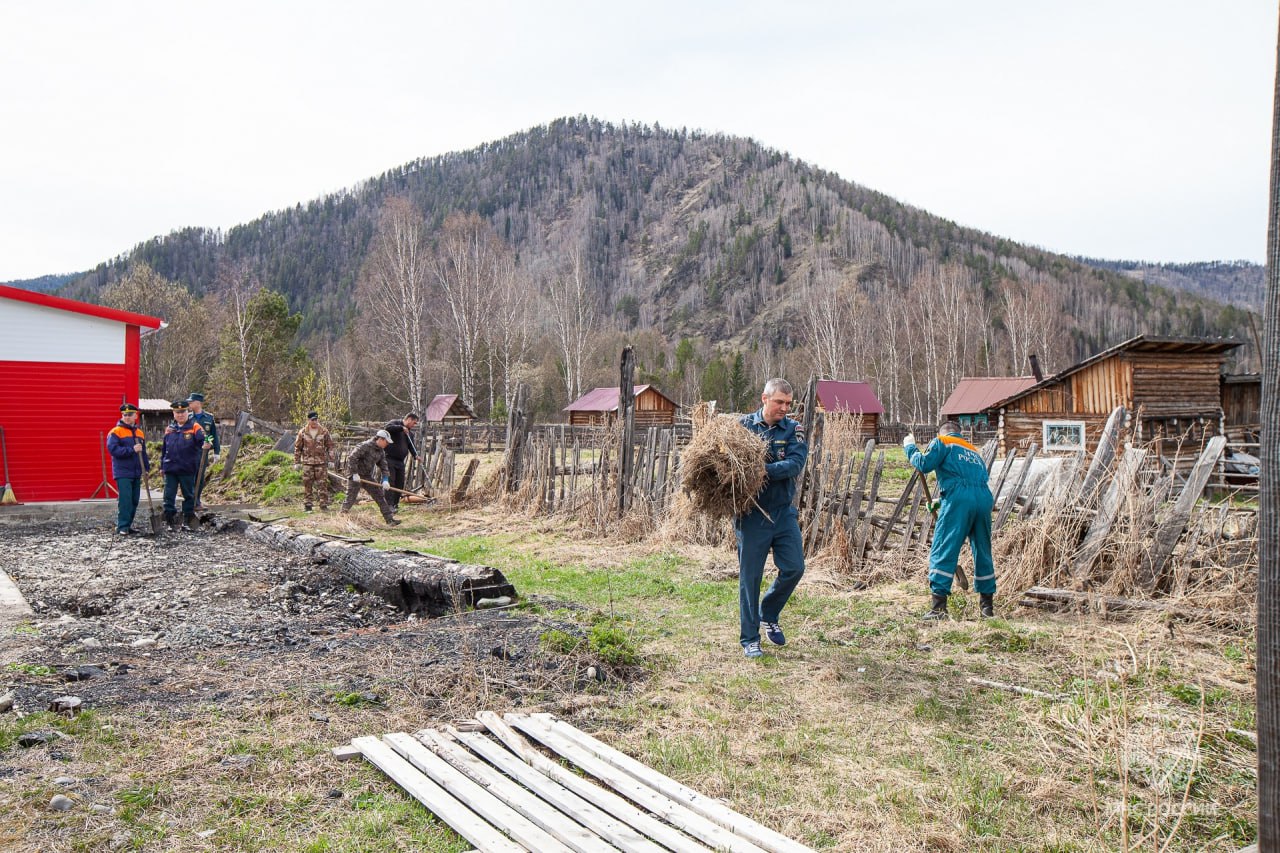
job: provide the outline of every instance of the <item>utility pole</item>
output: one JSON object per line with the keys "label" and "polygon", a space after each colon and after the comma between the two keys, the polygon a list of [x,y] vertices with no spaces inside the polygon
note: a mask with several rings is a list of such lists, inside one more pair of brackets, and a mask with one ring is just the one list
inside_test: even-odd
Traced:
{"label": "utility pole", "polygon": [[1260,502],[1257,644],[1258,826],[1258,848],[1261,853],[1280,852],[1280,680],[1280,505],[1275,491],[1280,482],[1280,395],[1276,379],[1280,368],[1280,40],[1278,36],[1272,135],[1272,149],[1267,240],[1267,287],[1263,316]]}

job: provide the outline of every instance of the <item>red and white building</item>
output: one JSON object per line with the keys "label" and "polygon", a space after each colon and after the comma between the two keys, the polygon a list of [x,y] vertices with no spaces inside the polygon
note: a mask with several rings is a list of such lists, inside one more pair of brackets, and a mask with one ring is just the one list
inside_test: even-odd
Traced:
{"label": "red and white building", "polygon": [[17,499],[24,503],[115,496],[115,490],[105,449],[105,436],[118,419],[121,401],[137,402],[139,391],[140,336],[163,327],[162,319],[21,289],[0,284],[0,419],[8,465],[8,481]]}

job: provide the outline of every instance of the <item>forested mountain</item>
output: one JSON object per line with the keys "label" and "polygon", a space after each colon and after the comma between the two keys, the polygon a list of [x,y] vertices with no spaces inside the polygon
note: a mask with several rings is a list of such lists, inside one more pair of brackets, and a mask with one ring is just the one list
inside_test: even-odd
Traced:
{"label": "forested mountain", "polygon": [[[273,213],[226,232],[192,227],[149,241],[67,285],[64,294],[92,300],[143,265],[210,301],[211,317],[246,280],[283,296],[312,359],[352,409],[415,403],[425,393],[465,391],[483,412],[500,409],[516,380],[532,384],[545,415],[556,413],[583,385],[616,384],[617,346],[635,343],[643,375],[685,404],[709,395],[743,406],[760,380],[783,372],[799,384],[812,372],[874,382],[892,420],[929,419],[960,376],[1025,374],[1030,352],[1051,372],[1135,334],[1247,336],[1247,312],[1141,277],[1024,246],[940,218],[746,139],[580,118],[564,119],[464,152],[413,161],[344,191]],[[420,218],[436,291],[423,302],[424,325],[391,337],[376,303],[392,285],[378,259],[407,216]],[[482,308],[467,308],[451,277],[463,282],[457,243],[469,239],[506,265],[507,297],[491,285]],[[458,215],[470,215],[485,237],[468,230]],[[534,298],[515,310],[516,291]],[[516,323],[496,332],[498,315]],[[1256,363],[1256,354],[1242,349],[1243,364]]]}
{"label": "forested mountain", "polygon": [[1115,271],[1134,279],[1163,287],[1183,290],[1255,312],[1261,312],[1265,296],[1265,266],[1247,261],[1220,261],[1174,264],[1127,261],[1110,261],[1086,258],[1077,259],[1090,266]]}
{"label": "forested mountain", "polygon": [[67,285],[84,277],[86,273],[79,272],[70,274],[47,275],[32,279],[10,281],[5,283],[18,288],[43,292],[51,292],[59,290]]}

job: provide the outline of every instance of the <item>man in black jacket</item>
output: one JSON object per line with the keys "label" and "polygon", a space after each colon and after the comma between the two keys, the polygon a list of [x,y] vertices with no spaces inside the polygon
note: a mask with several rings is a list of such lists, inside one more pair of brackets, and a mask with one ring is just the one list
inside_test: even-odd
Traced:
{"label": "man in black jacket", "polygon": [[[419,458],[411,434],[420,421],[416,413],[411,412],[400,419],[392,420],[385,424],[384,428],[391,437],[391,442],[387,447],[385,453],[389,474],[390,485],[395,489],[405,490],[407,457],[411,455],[415,459]],[[398,510],[398,505],[401,497],[400,492],[390,491],[386,494],[388,502],[393,512]]]}

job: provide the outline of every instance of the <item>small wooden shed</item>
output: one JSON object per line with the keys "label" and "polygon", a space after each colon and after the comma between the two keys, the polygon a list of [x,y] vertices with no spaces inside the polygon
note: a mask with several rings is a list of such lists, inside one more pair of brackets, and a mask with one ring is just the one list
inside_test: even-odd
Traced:
{"label": "small wooden shed", "polygon": [[1047,451],[1074,451],[1094,449],[1111,410],[1123,404],[1129,412],[1129,431],[1134,441],[1168,439],[1195,445],[1220,432],[1222,417],[1220,374],[1227,354],[1243,342],[1219,338],[1167,337],[1140,335],[1099,353],[992,405],[998,413],[998,439],[1002,453],[1034,443]]}
{"label": "small wooden shed", "polygon": [[430,424],[462,423],[475,420],[476,416],[470,407],[456,395],[446,395],[442,394],[435,396],[428,406],[425,413],[425,423]]}
{"label": "small wooden shed", "polygon": [[1021,392],[1036,384],[1035,376],[1013,377],[963,377],[939,410],[943,418],[956,421],[962,428],[987,429],[995,423],[997,416],[991,407],[996,403]]}
{"label": "small wooden shed", "polygon": [[869,383],[857,381],[818,380],[816,390],[817,401],[816,411],[824,414],[826,423],[831,424],[835,419],[859,423],[857,441],[864,442],[868,439],[878,439],[879,418],[884,412],[884,408]]}
{"label": "small wooden shed", "polygon": [[139,426],[143,429],[148,441],[157,442],[162,440],[165,429],[173,419],[173,413],[170,400],[155,398],[141,398],[138,402],[140,412],[139,419]]}
{"label": "small wooden shed", "polygon": [[1224,425],[1224,432],[1232,441],[1247,442],[1257,442],[1261,429],[1261,373],[1225,375],[1221,377],[1221,403]]}
{"label": "small wooden shed", "polygon": [[[594,388],[565,408],[571,425],[588,425],[599,426],[611,424],[617,416],[619,404],[620,388],[615,386]],[[678,405],[651,385],[638,385],[633,387],[634,399],[634,424],[637,429],[655,426],[669,426],[674,424]]]}

